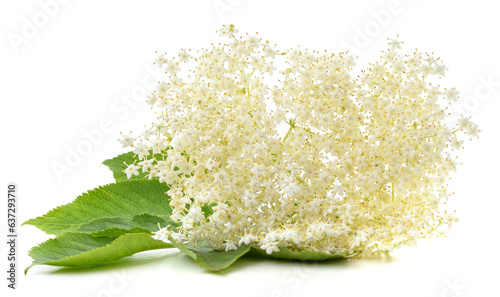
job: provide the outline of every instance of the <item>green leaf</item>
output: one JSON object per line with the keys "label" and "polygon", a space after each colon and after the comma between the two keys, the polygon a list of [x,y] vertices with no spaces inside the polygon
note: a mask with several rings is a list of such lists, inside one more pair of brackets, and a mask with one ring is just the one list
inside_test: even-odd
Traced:
{"label": "green leaf", "polygon": [[269,255],[264,250],[256,248],[252,248],[250,253],[247,255],[252,256],[257,256],[271,258],[285,259],[289,260],[308,261],[322,261],[336,259],[343,259],[347,257],[347,254],[330,254],[322,252],[311,251],[307,250],[296,251],[292,251],[286,248],[280,247],[280,252],[274,252]]}
{"label": "green leaf", "polygon": [[74,231],[94,234],[96,236],[101,236],[114,237],[131,232],[136,232],[150,233],[159,229],[158,224],[163,227],[170,225],[172,229],[176,229],[177,225],[164,217],[157,216],[144,213],[127,218],[119,217],[110,217],[98,218],[86,223],[80,224]]}
{"label": "green leaf", "polygon": [[200,245],[195,247],[190,245],[184,245],[176,241],[169,237],[169,241],[171,241],[172,245],[176,247],[190,257],[200,266],[208,270],[213,271],[221,271],[233,264],[234,262],[245,254],[250,250],[250,247],[246,245],[243,245],[236,250],[230,251],[218,251],[214,250],[208,246],[204,246]]}
{"label": "green leaf", "polygon": [[114,227],[110,227],[105,229],[96,231],[88,234],[92,235],[94,237],[105,237],[116,238],[128,233],[143,233],[151,235],[153,233],[149,230],[144,228],[138,227],[133,227],[129,229]]}
{"label": "green leaf", "polygon": [[93,232],[104,228],[115,227],[125,229],[138,226],[151,231],[156,229],[151,229],[156,224],[171,224],[169,217],[172,211],[169,205],[169,197],[165,193],[170,189],[167,185],[156,180],[131,180],[113,184],[109,184],[92,190],[79,196],[71,203],[55,208],[44,215],[27,221],[23,224],[33,225],[50,234],[59,234],[69,231],[78,231]]}
{"label": "green leaf", "polygon": [[46,265],[76,267],[88,267],[111,263],[123,258],[142,251],[167,248],[172,248],[172,245],[159,240],[155,240],[150,235],[142,233],[131,233],[125,234],[117,238],[101,237],[95,237],[89,234],[73,232],[66,232],[55,238],[51,239],[31,249],[29,254],[33,259],[32,264],[25,269],[25,275],[30,268],[36,265]]}
{"label": "green leaf", "polygon": [[[106,160],[102,163],[110,168],[113,173],[114,180],[118,182],[129,180],[124,172],[128,165],[139,162],[140,161],[137,157],[133,152],[129,152],[117,156],[111,159]],[[142,169],[137,176],[133,176],[129,179],[143,179],[147,177],[147,173],[142,172]],[[153,155],[151,150],[150,152],[150,156],[152,155],[158,160],[162,160],[162,154],[157,154]],[[165,149],[162,153],[166,153]]]}
{"label": "green leaf", "polygon": [[206,218],[212,214],[213,214],[213,207],[217,205],[216,203],[211,203],[209,204],[204,204],[201,208],[203,213],[205,217]]}

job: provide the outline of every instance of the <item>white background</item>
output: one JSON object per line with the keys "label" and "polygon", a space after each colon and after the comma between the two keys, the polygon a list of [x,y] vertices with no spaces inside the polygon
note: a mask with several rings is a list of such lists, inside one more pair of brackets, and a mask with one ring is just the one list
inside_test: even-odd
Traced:
{"label": "white background", "polygon": [[[0,252],[1,290],[12,296],[68,296],[146,296],[150,294],[216,296],[444,296],[500,296],[499,274],[500,260],[498,231],[499,175],[500,45],[497,32],[500,27],[499,8],[496,1],[388,1],[262,1],[240,0],[172,1],[69,1],[49,7],[50,17],[41,6],[50,0],[34,1],[1,1],[0,8],[1,183],[6,199],[7,181],[17,182],[19,189],[19,222],[44,214],[52,208],[71,201],[82,192],[112,182],[111,172],[101,162],[124,151],[116,141],[121,131],[141,132],[143,125],[151,121],[147,105],[137,96],[143,83],[150,84],[153,80],[150,71],[156,50],[174,55],[181,48],[199,49],[217,40],[216,29],[226,22],[234,23],[241,32],[258,33],[284,49],[298,44],[311,49],[327,49],[337,53],[349,45],[361,66],[378,57],[381,50],[386,48],[386,38],[399,36],[409,53],[416,47],[442,57],[449,69],[443,83],[456,86],[461,93],[460,109],[472,115],[483,131],[480,139],[467,144],[461,158],[462,164],[449,188],[457,194],[450,200],[460,219],[451,231],[448,239],[421,242],[418,247],[402,249],[386,260],[359,260],[336,263],[306,264],[271,261],[242,260],[222,274],[207,273],[188,258],[175,251],[146,252],[123,260],[118,264],[90,270],[68,270],[44,266],[34,267],[26,277],[19,272],[18,291],[7,290],[4,274],[6,267],[6,245],[2,243]],[[23,268],[30,264],[28,249],[49,237],[31,225],[19,228],[19,265]],[[80,159],[67,160],[69,152],[83,147],[88,133],[96,133],[97,128],[100,134]],[[4,242],[6,229],[5,202],[1,202],[0,230]],[[55,164],[67,165],[69,171],[56,175]],[[107,122],[112,125],[108,130],[99,126]]]}

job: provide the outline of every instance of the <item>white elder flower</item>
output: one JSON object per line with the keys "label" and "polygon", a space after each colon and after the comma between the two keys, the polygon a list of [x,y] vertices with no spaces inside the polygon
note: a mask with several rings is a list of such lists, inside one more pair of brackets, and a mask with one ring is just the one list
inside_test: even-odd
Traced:
{"label": "white elder flower", "polygon": [[128,147],[133,146],[133,145],[135,138],[129,136],[131,135],[128,134],[122,134],[122,139],[119,140],[120,144],[121,143],[124,148]]}
{"label": "white elder flower", "polygon": [[447,214],[446,214],[444,219],[446,220],[444,221],[451,229],[452,224],[458,221],[458,219],[455,215],[454,213],[449,213]]}
{"label": "white elder flower", "polygon": [[136,164],[130,164],[132,165],[128,165],[124,172],[127,176],[127,178],[131,178],[134,174],[135,176],[139,175],[139,172],[140,166],[134,165]]}
{"label": "white elder flower", "polygon": [[140,166],[141,166],[143,172],[147,172],[151,170],[153,167],[153,163],[157,160],[153,159],[145,159],[137,164]]}
{"label": "white elder flower", "polygon": [[156,60],[155,59],[155,63],[159,68],[160,66],[160,68],[164,66],[164,63],[168,62],[167,61],[165,54],[160,54]]}
{"label": "white elder flower", "polygon": [[277,53],[274,49],[269,46],[266,46],[264,49],[264,55],[265,57],[269,57],[273,59],[275,58],[275,56]]}
{"label": "white elder flower", "polygon": [[254,242],[257,241],[258,237],[250,234],[245,234],[247,235],[242,236],[238,243],[239,246],[244,245],[242,244],[249,245]]}
{"label": "white elder flower", "polygon": [[458,139],[451,141],[451,146],[455,149],[461,149],[463,146],[464,141],[462,140],[456,140]]}
{"label": "white elder flower", "polygon": [[179,58],[179,61],[183,63],[187,63],[191,57],[191,56],[186,49],[181,49],[181,52],[180,50],[178,54]]}
{"label": "white elder flower", "polygon": [[228,25],[223,25],[221,29],[220,29],[217,31],[221,34],[219,35],[222,36],[232,37],[239,32],[235,27],[233,24],[226,24]]}
{"label": "white elder flower", "polygon": [[260,246],[261,249],[266,251],[267,254],[272,254],[274,252],[279,252],[280,250],[278,246],[278,242],[268,242]]}
{"label": "white elder flower", "polygon": [[167,144],[165,142],[158,139],[152,143],[152,147],[151,147],[153,154],[157,154],[161,153],[161,151],[167,148]]}
{"label": "white elder flower", "polygon": [[238,248],[236,244],[234,242],[230,241],[228,241],[227,243],[226,241],[225,247],[225,251],[237,250],[236,249]]}
{"label": "white elder flower", "polygon": [[248,45],[254,48],[258,48],[260,46],[260,42],[262,40],[256,36],[250,36],[247,41]]}
{"label": "white elder flower", "polygon": [[134,153],[138,155],[139,159],[141,159],[141,161],[144,157],[149,155],[149,147],[141,143],[140,143],[138,144],[137,144],[135,149],[134,152]]}
{"label": "white elder flower", "polygon": [[156,174],[156,175],[159,179],[160,182],[163,182],[167,184],[172,184],[175,178],[176,173],[171,170],[167,169],[161,169],[159,173]]}
{"label": "white elder flower", "polygon": [[434,73],[440,75],[440,76],[444,76],[445,75],[445,71],[446,69],[445,65],[441,64],[435,63],[434,68]]}
{"label": "white elder flower", "polygon": [[458,129],[462,130],[463,129],[469,129],[469,128],[472,124],[469,118],[463,117],[458,120],[458,125],[459,125]]}
{"label": "white elder flower", "polygon": [[445,94],[448,100],[453,101],[457,101],[459,92],[453,87],[445,91]]}
{"label": "white elder flower", "polygon": [[475,136],[477,137],[481,131],[481,129],[480,131],[477,124],[475,124],[471,126],[468,132],[470,136]]}
{"label": "white elder flower", "polygon": [[394,39],[389,39],[389,42],[390,50],[393,51],[396,49],[400,49],[402,48],[401,45],[402,42],[400,42]]}
{"label": "white elder flower", "polygon": [[158,100],[158,97],[156,93],[154,93],[152,94],[147,96],[147,98],[146,102],[153,107]]}
{"label": "white elder flower", "polygon": [[446,125],[446,106],[457,100],[458,92],[455,88],[441,88],[439,79],[447,70],[441,60],[426,53],[399,54],[403,43],[392,39],[381,59],[370,64],[360,73],[354,71],[355,59],[348,54],[306,50],[299,47],[284,51],[257,36],[238,37],[234,25],[225,25],[217,32],[230,40],[226,43],[214,43],[210,48],[193,51],[181,49],[177,57],[169,60],[160,54],[155,64],[160,64],[167,73],[147,100],[156,114],[156,122],[146,127],[146,132],[136,139],[125,134],[120,142],[125,146],[132,146],[140,161],[127,167],[126,172],[128,177],[138,174],[139,169],[169,186],[168,194],[172,211],[171,219],[180,225],[176,231],[160,229],[154,237],[164,240],[170,236],[180,242],[210,242],[216,250],[233,250],[245,244],[272,254],[283,248],[349,254],[359,257],[385,254],[403,245],[413,245],[418,239],[443,234],[440,225],[453,223],[456,219],[443,210],[444,202],[452,196],[447,187],[448,174],[458,166],[456,153],[464,146],[464,138],[479,135],[480,129],[467,118],[462,117],[454,127]]}
{"label": "white elder flower", "polygon": [[165,63],[165,69],[168,73],[172,75],[176,75],[176,74],[180,69],[180,68],[177,63],[178,62],[172,61],[174,60],[170,60]]}
{"label": "white elder flower", "polygon": [[178,242],[183,243],[188,240],[187,239],[187,238],[185,234],[173,232],[170,235],[172,238],[173,239]]}

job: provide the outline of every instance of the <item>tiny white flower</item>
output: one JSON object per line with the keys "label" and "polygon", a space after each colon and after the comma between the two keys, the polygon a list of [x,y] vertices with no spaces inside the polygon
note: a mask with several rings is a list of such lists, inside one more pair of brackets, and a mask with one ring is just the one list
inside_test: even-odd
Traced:
{"label": "tiny white flower", "polygon": [[158,97],[156,93],[154,93],[150,95],[147,95],[147,99],[146,101],[149,105],[154,106],[157,101],[158,101]]}
{"label": "tiny white flower", "polygon": [[242,236],[238,243],[239,246],[244,245],[242,244],[249,245],[254,242],[258,239],[257,237],[250,234],[245,234],[247,235]]}
{"label": "tiny white flower", "polygon": [[160,54],[156,60],[155,59],[155,63],[159,68],[160,66],[160,68],[164,66],[163,64],[167,62],[167,60],[165,56],[165,54]]}
{"label": "tiny white flower", "polygon": [[160,182],[168,184],[172,184],[176,176],[176,174],[171,170],[165,169],[161,169],[159,173],[156,174],[156,175],[159,179]]}
{"label": "tiny white flower", "polygon": [[124,173],[126,173],[128,179],[130,179],[134,174],[135,176],[139,175],[139,172],[140,166],[134,165],[136,164],[130,164],[132,165],[128,165],[126,169],[125,168]]}
{"label": "tiny white flower", "polygon": [[219,31],[219,32],[221,36],[225,36],[232,37],[239,32],[232,23],[227,25],[223,25],[223,26]]}
{"label": "tiny white flower", "polygon": [[165,66],[165,70],[172,75],[176,75],[176,74],[180,69],[180,68],[175,61],[171,60],[170,60],[166,62]]}
{"label": "tiny white flower", "polygon": [[225,248],[226,253],[227,251],[236,250],[237,248],[237,247],[235,243],[231,241],[228,241],[227,243],[226,241]]}
{"label": "tiny white flower", "polygon": [[122,134],[122,138],[123,139],[119,140],[122,145],[124,148],[127,147],[133,146],[133,143],[135,139],[128,134]]}
{"label": "tiny white flower", "polygon": [[269,242],[269,243],[264,244],[259,247],[267,252],[266,253],[270,255],[271,254],[274,252],[279,252],[280,250],[278,246],[277,247],[277,243],[273,242]]}
{"label": "tiny white flower", "polygon": [[391,51],[394,51],[396,49],[401,49],[401,42],[398,41],[393,39],[389,39],[389,44]]}
{"label": "tiny white flower", "polygon": [[474,125],[471,125],[468,131],[468,134],[472,136],[476,136],[477,137],[481,131],[479,129],[477,124],[472,124]]}
{"label": "tiny white flower", "polygon": [[141,159],[141,161],[144,157],[149,155],[149,147],[141,143],[140,143],[138,144],[137,144],[135,149],[134,152],[134,153],[138,155],[139,159]]}
{"label": "tiny white flower", "polygon": [[181,52],[180,50],[178,54],[179,56],[179,61],[183,63],[187,63],[191,57],[191,56],[186,49],[181,49]]}
{"label": "tiny white flower", "polygon": [[445,74],[446,67],[442,64],[437,64],[437,62],[434,66],[434,73],[440,75],[440,76],[444,76]]}
{"label": "tiny white flower", "polygon": [[155,160],[156,159],[148,159],[150,160],[145,159],[144,160],[138,163],[138,165],[142,167],[142,171],[145,172],[146,172],[153,168],[153,164]]}
{"label": "tiny white flower", "polygon": [[162,150],[164,150],[167,146],[167,145],[164,141],[157,139],[152,144],[152,148],[153,154],[160,154]]}
{"label": "tiny white flower", "polygon": [[458,120],[458,125],[459,125],[458,129],[468,129],[466,128],[470,127],[471,123],[469,118],[463,117]]}
{"label": "tiny white flower", "polygon": [[455,149],[461,149],[463,145],[464,141],[462,140],[458,140],[456,139],[452,141],[451,146]]}
{"label": "tiny white flower", "polygon": [[458,96],[459,92],[454,88],[451,88],[445,91],[445,96],[446,96],[448,100],[453,101],[457,101]]}

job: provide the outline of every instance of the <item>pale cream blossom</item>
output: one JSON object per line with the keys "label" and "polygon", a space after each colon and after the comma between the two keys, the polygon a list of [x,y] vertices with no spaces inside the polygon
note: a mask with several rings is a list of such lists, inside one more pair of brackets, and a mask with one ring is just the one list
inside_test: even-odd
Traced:
{"label": "pale cream blossom", "polygon": [[[149,102],[157,113],[157,121],[136,140],[125,134],[122,144],[132,146],[141,162],[126,169],[129,176],[138,174],[139,165],[151,177],[170,185],[171,219],[182,224],[176,232],[165,226],[156,233],[155,238],[165,240],[170,236],[176,240],[195,243],[202,240],[211,243],[215,249],[230,251],[244,244],[259,248],[270,254],[284,248],[366,256],[385,254],[403,245],[412,245],[420,238],[443,234],[440,225],[455,223],[456,217],[441,210],[442,203],[451,195],[445,190],[449,172],[456,169],[456,152],[463,147],[464,135],[475,136],[481,131],[469,118],[463,118],[454,126],[445,125],[446,107],[456,100],[458,93],[454,88],[444,89],[436,82],[446,69],[442,61],[426,53],[400,54],[402,42],[391,40],[381,59],[360,72],[354,71],[355,59],[346,53],[317,52],[301,48],[279,51],[257,35],[238,37],[234,25],[226,25],[218,32],[229,41],[216,44],[195,54],[184,50],[170,60],[161,54],[155,62],[169,74],[151,95]],[[164,157],[150,155],[149,150]]]}

